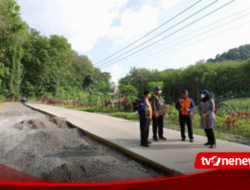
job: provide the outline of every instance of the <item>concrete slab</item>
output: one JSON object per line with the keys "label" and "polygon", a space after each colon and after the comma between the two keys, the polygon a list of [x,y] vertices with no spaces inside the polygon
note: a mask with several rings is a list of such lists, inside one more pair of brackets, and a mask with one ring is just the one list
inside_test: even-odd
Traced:
{"label": "concrete slab", "polygon": [[[182,173],[184,174],[205,171],[203,170],[198,170],[194,168],[194,164],[196,156],[199,152],[249,152],[250,147],[248,146],[221,140],[217,140],[217,148],[211,149],[203,145],[207,141],[206,137],[195,135],[193,144],[188,141],[182,142],[180,139],[180,132],[168,129],[164,129],[164,136],[169,140],[165,141],[153,142],[149,149],[139,146],[140,141],[139,138],[140,134],[138,122],[131,121],[112,117],[101,114],[91,113],[79,111],[57,107],[40,104],[29,104],[27,105],[33,108],[59,117],[65,117],[69,123],[81,129],[88,134],[108,143],[112,146],[118,147],[123,152],[130,155],[136,159],[141,160],[143,163],[151,165],[155,168],[161,170],[166,173],[172,174],[177,173]],[[150,140],[152,136],[152,132],[150,129]]]}

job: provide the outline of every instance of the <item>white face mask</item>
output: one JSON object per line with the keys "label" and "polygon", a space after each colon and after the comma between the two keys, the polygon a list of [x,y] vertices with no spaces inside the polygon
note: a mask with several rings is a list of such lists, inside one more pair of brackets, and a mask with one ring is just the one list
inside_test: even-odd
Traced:
{"label": "white face mask", "polygon": [[160,90],[159,93],[160,94],[163,92]]}
{"label": "white face mask", "polygon": [[206,95],[202,94],[201,93],[201,97],[202,99],[206,97]]}

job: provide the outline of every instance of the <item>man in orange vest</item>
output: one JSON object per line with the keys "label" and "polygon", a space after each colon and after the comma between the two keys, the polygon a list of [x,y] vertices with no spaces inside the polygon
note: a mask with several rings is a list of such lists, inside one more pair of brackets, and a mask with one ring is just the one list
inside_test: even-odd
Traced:
{"label": "man in orange vest", "polygon": [[175,107],[179,112],[179,118],[180,122],[181,132],[182,141],[185,141],[186,138],[185,133],[185,124],[187,124],[188,130],[188,135],[191,143],[192,141],[193,143],[193,138],[192,123],[192,119],[191,115],[195,108],[195,106],[193,100],[188,97],[188,92],[187,90],[183,90],[182,93],[182,98],[178,99],[176,103]]}

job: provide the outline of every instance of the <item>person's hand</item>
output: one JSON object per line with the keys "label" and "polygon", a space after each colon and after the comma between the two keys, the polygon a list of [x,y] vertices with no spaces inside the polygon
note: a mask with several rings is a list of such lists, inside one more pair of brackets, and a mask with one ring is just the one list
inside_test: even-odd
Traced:
{"label": "person's hand", "polygon": [[183,111],[185,110],[182,108],[180,108],[181,113]]}
{"label": "person's hand", "polygon": [[155,110],[153,114],[155,118],[158,118],[158,115],[156,111]]}
{"label": "person's hand", "polygon": [[189,112],[191,110],[189,109],[184,109]]}
{"label": "person's hand", "polygon": [[202,114],[202,118],[206,118],[207,114]]}

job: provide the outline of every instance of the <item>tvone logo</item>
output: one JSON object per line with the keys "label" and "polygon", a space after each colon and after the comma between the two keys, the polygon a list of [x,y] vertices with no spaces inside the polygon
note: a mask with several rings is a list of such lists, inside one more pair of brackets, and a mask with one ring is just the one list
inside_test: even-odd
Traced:
{"label": "tvone logo", "polygon": [[210,165],[210,163],[214,165],[212,166],[219,166],[220,162],[221,162],[221,158],[219,157],[218,159],[217,156],[213,156],[213,157],[208,159],[203,157],[201,158],[202,162],[202,165]]}
{"label": "tvone logo", "polygon": [[202,164],[204,167],[205,165],[209,166],[213,165],[214,166],[221,166],[219,165],[225,166],[223,165],[228,166],[226,165],[231,166],[237,166],[237,165],[241,166],[241,165],[245,166],[250,165],[250,158],[223,158],[215,156],[208,158],[203,157],[201,158]]}

